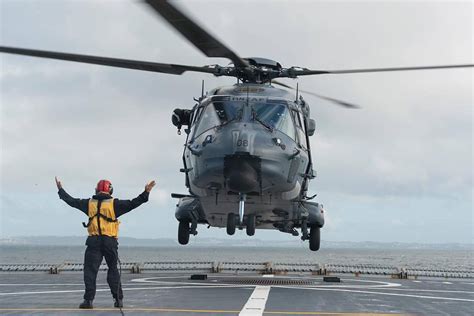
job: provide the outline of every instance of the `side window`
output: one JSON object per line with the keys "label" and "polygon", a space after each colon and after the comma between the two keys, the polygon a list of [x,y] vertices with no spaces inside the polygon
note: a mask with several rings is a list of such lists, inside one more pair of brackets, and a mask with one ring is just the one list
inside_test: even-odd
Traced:
{"label": "side window", "polygon": [[294,119],[295,121],[296,127],[302,128],[302,122],[299,115],[298,111],[294,110],[292,110]]}
{"label": "side window", "polygon": [[299,140],[299,144],[305,149],[307,149],[306,136],[305,132],[304,131],[304,126],[302,114],[297,111],[293,110],[293,113],[297,129],[298,136]]}
{"label": "side window", "polygon": [[298,115],[300,119],[301,123],[301,127],[304,131],[305,130],[304,125],[304,118],[302,113],[300,112],[297,113],[300,115]]}

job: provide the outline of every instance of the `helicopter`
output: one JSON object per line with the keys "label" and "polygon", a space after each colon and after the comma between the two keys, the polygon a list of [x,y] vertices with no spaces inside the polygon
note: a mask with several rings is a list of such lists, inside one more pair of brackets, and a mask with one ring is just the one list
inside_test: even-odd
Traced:
{"label": "helicopter", "polygon": [[[188,244],[190,235],[197,235],[197,224],[205,224],[214,227],[225,227],[229,235],[235,234],[236,228],[245,228],[248,235],[255,235],[255,229],[274,229],[297,236],[301,230],[302,240],[309,240],[310,250],[318,250],[320,245],[320,230],[324,224],[324,209],[322,205],[312,201],[315,196],[307,196],[309,183],[316,175],[314,170],[309,139],[315,133],[315,121],[311,119],[309,105],[300,95],[300,90],[295,95],[274,85],[290,87],[278,82],[277,78],[295,78],[300,76],[315,75],[469,67],[474,65],[431,66],[415,67],[343,70],[315,70],[299,67],[284,68],[278,62],[264,58],[242,58],[215,38],[168,1],[151,1],[147,4],[208,57],[223,57],[230,60],[231,64],[224,66],[215,65],[202,67],[128,60],[8,47],[0,47],[1,52],[103,65],[179,75],[187,71],[201,72],[217,76],[236,77],[237,83],[233,86],[216,88],[196,99],[196,103],[191,109],[176,109],[172,115],[172,122],[180,132],[183,127],[186,135],[182,169],[189,194],[172,194],[178,201],[175,216],[179,222],[178,241],[182,244]],[[355,108],[356,106],[340,100],[319,96],[347,108]]]}

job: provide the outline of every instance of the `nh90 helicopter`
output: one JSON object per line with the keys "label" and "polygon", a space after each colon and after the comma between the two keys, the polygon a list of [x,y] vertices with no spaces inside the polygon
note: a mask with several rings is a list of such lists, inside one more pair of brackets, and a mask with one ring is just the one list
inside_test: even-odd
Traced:
{"label": "nh90 helicopter", "polygon": [[[274,229],[297,236],[301,230],[302,240],[309,240],[309,248],[314,251],[320,248],[320,230],[324,224],[324,211],[322,205],[311,201],[315,196],[307,196],[309,182],[314,176],[309,137],[315,133],[315,121],[311,119],[309,106],[296,90],[296,95],[274,86],[292,87],[274,80],[278,78],[295,78],[308,75],[342,74],[472,67],[472,64],[412,67],[341,70],[315,70],[299,67],[284,68],[278,62],[263,58],[242,58],[211,35],[167,0],[146,0],[149,7],[167,21],[175,29],[207,56],[228,58],[232,62],[227,66],[195,66],[159,63],[0,46],[0,52],[140,70],[178,75],[190,71],[237,78],[237,83],[232,86],[216,88],[196,99],[196,104],[190,109],[175,109],[172,115],[172,122],[180,132],[183,126],[186,136],[182,170],[190,194],[172,194],[178,201],[175,215],[178,221],[178,242],[187,245],[190,234],[197,235],[197,224],[205,224],[215,227],[226,227],[228,235],[233,235],[237,228],[245,228],[248,235],[254,235],[256,229]],[[348,108],[356,108],[353,104],[312,93],[305,92]]]}

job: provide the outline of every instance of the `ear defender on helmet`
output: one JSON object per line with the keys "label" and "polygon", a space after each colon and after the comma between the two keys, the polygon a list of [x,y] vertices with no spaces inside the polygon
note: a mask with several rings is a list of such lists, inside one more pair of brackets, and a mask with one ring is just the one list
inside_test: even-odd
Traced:
{"label": "ear defender on helmet", "polygon": [[97,184],[96,188],[95,190],[97,195],[100,192],[105,192],[110,194],[110,196],[113,192],[113,187],[111,182],[107,180],[100,180]]}

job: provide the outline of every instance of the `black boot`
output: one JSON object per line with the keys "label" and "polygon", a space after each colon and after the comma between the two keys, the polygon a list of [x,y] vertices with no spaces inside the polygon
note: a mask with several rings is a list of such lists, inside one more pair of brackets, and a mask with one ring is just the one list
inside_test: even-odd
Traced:
{"label": "black boot", "polygon": [[84,300],[79,306],[80,309],[93,309],[93,306],[92,302],[94,301],[90,300]]}
{"label": "black boot", "polygon": [[121,299],[115,299],[114,306],[114,307],[118,308],[122,308],[123,306],[123,300]]}

